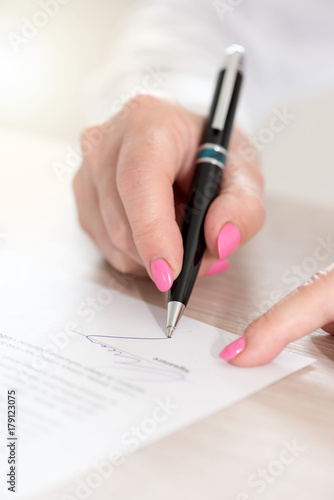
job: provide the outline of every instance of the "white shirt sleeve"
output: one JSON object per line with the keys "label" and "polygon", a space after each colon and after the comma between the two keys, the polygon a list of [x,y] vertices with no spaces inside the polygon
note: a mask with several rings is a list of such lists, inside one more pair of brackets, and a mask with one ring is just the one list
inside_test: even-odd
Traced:
{"label": "white shirt sleeve", "polygon": [[181,0],[141,1],[127,21],[121,37],[111,52],[107,63],[90,81],[87,101],[90,109],[89,118],[95,121],[105,120],[118,111],[128,99],[140,93],[154,93],[165,92],[189,109],[207,114],[217,75],[223,63],[224,50],[233,42],[246,46],[245,79],[237,111],[236,122],[250,132],[274,106],[283,106],[295,99],[314,90],[334,85],[334,10],[332,1],[322,0],[270,0]]}
{"label": "white shirt sleeve", "polygon": [[93,120],[103,120],[117,112],[126,101],[137,94],[144,93],[159,95],[160,92],[166,93],[191,110],[207,113],[218,72],[222,65],[225,48],[233,42],[232,37],[224,27],[213,4],[206,0],[161,0],[141,2],[134,13],[126,21],[126,25],[121,37],[111,52],[107,64],[90,80],[88,95],[98,97],[92,100],[90,116]]}

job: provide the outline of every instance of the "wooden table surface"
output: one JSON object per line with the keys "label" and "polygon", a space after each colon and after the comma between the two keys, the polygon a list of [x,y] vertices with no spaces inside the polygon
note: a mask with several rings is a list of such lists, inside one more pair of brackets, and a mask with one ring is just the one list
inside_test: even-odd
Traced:
{"label": "wooden table surface", "polygon": [[[314,499],[333,500],[334,496],[334,380],[334,338],[319,330],[286,348],[293,352],[313,356],[317,362],[238,403],[182,430],[128,457],[99,488],[92,490],[87,498],[94,500],[118,499],[133,500],[174,499],[251,500]],[[166,296],[158,293],[151,281],[131,279],[120,275],[108,266],[94,246],[78,227],[71,189],[70,173],[65,175],[61,184],[54,173],[55,161],[64,161],[67,146],[58,141],[25,136],[2,129],[0,158],[1,172],[0,195],[0,249],[19,255],[29,255],[74,274],[79,275],[158,305],[165,306]],[[334,261],[334,251],[328,248],[326,259],[318,263],[316,248],[329,238],[334,241],[333,219],[331,210],[278,198],[267,199],[268,216],[265,226],[259,235],[237,252],[231,259],[231,267],[224,275],[202,279],[197,283],[186,312],[189,316],[241,335],[246,325],[294,287],[300,273],[308,276]],[[65,493],[74,492],[72,484],[64,486],[47,498],[60,499]],[[283,449],[295,446],[290,463],[282,463]]]}

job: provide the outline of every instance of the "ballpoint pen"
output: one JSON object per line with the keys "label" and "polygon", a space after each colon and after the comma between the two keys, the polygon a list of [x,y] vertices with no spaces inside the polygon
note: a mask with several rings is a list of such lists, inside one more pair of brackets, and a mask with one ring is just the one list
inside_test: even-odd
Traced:
{"label": "ballpoint pen", "polygon": [[187,304],[197,276],[206,247],[204,235],[204,222],[207,211],[211,203],[218,195],[221,188],[222,176],[225,167],[227,151],[242,80],[242,68],[245,49],[239,45],[232,45],[225,51],[225,65],[219,74],[209,115],[198,151],[195,169],[189,192],[188,199],[184,214],[184,221],[182,233],[184,252],[182,268],[180,274],[174,282],[169,292],[167,314],[167,336],[171,337]]}

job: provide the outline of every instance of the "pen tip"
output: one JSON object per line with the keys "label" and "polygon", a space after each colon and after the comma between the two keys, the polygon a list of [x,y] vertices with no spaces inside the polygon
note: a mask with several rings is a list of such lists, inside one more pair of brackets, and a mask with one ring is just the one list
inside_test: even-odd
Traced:
{"label": "pen tip", "polygon": [[172,337],[173,332],[175,328],[172,326],[168,326],[167,329],[167,337],[170,338]]}

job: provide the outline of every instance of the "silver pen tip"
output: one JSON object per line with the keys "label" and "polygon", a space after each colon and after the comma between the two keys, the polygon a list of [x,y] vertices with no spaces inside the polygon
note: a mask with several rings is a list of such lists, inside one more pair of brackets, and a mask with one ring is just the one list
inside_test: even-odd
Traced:
{"label": "silver pen tip", "polygon": [[176,329],[172,326],[168,326],[167,329],[167,337],[170,338],[172,337],[173,331]]}

